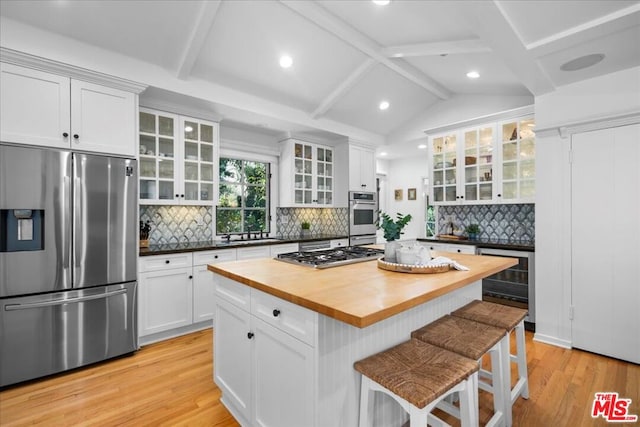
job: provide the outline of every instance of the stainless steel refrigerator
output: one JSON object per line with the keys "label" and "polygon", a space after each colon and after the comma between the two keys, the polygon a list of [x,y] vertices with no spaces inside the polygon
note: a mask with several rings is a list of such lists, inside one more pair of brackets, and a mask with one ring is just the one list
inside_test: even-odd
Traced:
{"label": "stainless steel refrigerator", "polygon": [[89,364],[137,350],[137,164],[135,160],[48,149],[32,148],[0,143],[0,387]]}

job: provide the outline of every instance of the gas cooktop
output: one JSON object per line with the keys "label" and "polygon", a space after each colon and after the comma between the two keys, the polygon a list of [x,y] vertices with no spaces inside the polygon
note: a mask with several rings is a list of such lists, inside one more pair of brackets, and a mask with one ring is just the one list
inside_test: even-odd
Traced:
{"label": "gas cooktop", "polygon": [[350,246],[325,250],[311,251],[301,251],[281,254],[277,255],[276,259],[281,261],[308,266],[321,269],[333,267],[359,262],[374,260],[383,255],[384,251],[380,249],[367,248],[359,246]]}

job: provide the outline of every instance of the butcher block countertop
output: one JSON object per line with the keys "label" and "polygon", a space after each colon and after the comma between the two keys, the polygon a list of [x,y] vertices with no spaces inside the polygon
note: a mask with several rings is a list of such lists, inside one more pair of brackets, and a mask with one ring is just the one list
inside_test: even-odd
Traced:
{"label": "butcher block countertop", "polygon": [[268,258],[225,262],[208,265],[208,270],[285,300],[357,327],[363,328],[419,305],[517,264],[517,260],[513,258],[432,252],[432,256],[446,256],[468,267],[469,271],[451,270],[445,273],[425,274],[414,274],[395,272],[379,269],[375,260],[324,269],[292,264]]}

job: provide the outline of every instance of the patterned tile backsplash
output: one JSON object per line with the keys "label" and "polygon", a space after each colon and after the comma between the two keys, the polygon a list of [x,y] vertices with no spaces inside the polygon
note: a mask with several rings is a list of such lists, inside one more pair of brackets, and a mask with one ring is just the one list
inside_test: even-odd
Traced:
{"label": "patterned tile backsplash", "polygon": [[455,228],[463,229],[470,224],[479,224],[480,229],[479,239],[535,240],[535,204],[501,204],[499,205],[474,205],[452,206],[439,206],[438,211],[438,234],[449,234],[449,221],[452,220]]}
{"label": "patterned tile backsplash", "polygon": [[276,208],[276,232],[278,237],[287,238],[294,238],[301,235],[301,222],[309,222],[311,225],[310,231],[312,235],[324,234],[341,235],[348,235],[348,208]]}
{"label": "patterned tile backsplash", "polygon": [[139,207],[140,221],[150,221],[151,229],[149,240],[151,244],[181,243],[213,240],[213,220],[212,207],[204,206],[168,206],[142,205]]}

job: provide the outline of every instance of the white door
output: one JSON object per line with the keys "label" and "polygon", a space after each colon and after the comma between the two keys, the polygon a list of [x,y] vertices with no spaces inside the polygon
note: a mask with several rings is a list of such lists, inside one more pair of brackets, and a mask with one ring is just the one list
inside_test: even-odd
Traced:
{"label": "white door", "polygon": [[139,337],[192,324],[192,267],[141,273],[139,281]]}
{"label": "white door", "polygon": [[640,233],[640,124],[573,135],[572,140],[572,248],[571,253],[572,275],[572,303],[574,310],[572,325],[572,341],[574,347],[634,362],[640,363]]}
{"label": "white door", "polygon": [[71,84],[71,144],[72,148],[88,151],[134,156],[136,155],[136,96],[132,93],[72,79]]}
{"label": "white door", "polygon": [[232,413],[250,421],[251,387],[251,361],[252,339],[249,335],[250,331],[250,314],[224,300],[216,298],[214,341],[214,381],[223,392],[226,407],[231,406]]}
{"label": "white door", "polygon": [[267,427],[288,427],[313,426],[315,422],[315,415],[313,410],[314,392],[314,371],[313,348],[282,331],[254,317],[252,321],[255,334],[254,339],[253,378],[254,426]]}
{"label": "white door", "polygon": [[7,142],[21,143],[59,148],[69,148],[70,132],[70,78],[9,64],[0,63],[0,140]]}

